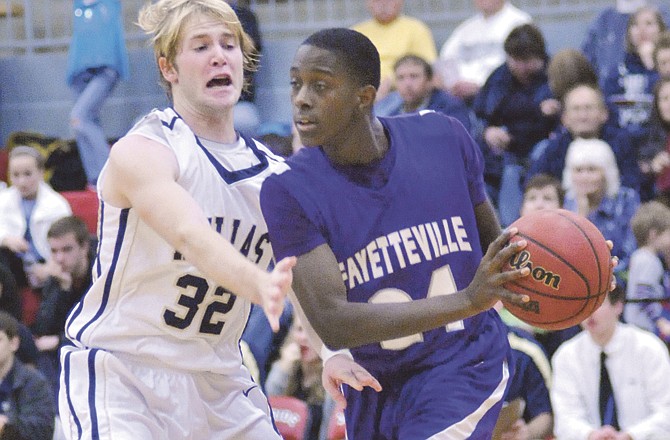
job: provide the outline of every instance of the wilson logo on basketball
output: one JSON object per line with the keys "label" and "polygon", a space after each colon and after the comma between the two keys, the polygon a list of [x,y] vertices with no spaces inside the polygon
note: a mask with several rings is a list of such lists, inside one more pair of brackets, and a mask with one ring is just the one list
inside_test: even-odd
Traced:
{"label": "wilson logo on basketball", "polygon": [[526,250],[524,250],[519,253],[510,259],[510,264],[513,268],[518,269],[526,267],[530,268],[530,276],[535,280],[541,283],[558,291],[561,279],[560,275],[554,273],[540,266],[533,266],[531,259],[531,254]]}

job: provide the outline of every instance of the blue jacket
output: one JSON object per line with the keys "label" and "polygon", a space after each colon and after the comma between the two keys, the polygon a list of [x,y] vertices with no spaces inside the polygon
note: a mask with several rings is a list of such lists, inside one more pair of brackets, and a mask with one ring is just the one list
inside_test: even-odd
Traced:
{"label": "blue jacket", "polygon": [[8,423],[0,436],[0,440],[51,440],[53,435],[55,415],[55,406],[53,401],[51,388],[44,377],[36,370],[26,366],[15,358],[12,368],[6,377],[11,379],[11,391],[9,397],[2,403],[3,413],[9,418]]}
{"label": "blue jacket", "polygon": [[[428,103],[425,108],[419,110],[427,109],[436,111],[455,118],[459,120],[464,126],[469,133],[472,125],[472,112],[463,100],[442,90],[434,89],[431,95]],[[388,116],[396,116],[404,113],[402,107],[402,101],[401,103],[389,112]]]}
{"label": "blue jacket", "polygon": [[[641,178],[637,160],[637,145],[634,145],[632,137],[626,130],[608,124],[603,127],[599,137],[611,146],[616,158],[620,173],[622,185],[639,191]],[[543,173],[549,174],[562,179],[566,156],[569,145],[574,139],[572,135],[564,126],[560,126],[548,139],[541,141],[544,145],[538,145],[538,155],[532,157],[528,173],[528,178],[536,174]]]}
{"label": "blue jacket", "polygon": [[108,67],[117,71],[121,79],[127,79],[129,75],[129,63],[123,28],[123,19],[120,0],[75,0],[73,7],[73,32],[68,57],[67,71],[66,75],[68,84],[72,85],[75,77],[90,68]]}
{"label": "blue jacket", "polygon": [[481,119],[484,129],[489,126],[497,126],[506,127],[513,140],[507,150],[523,158],[527,156],[534,145],[548,136],[558,123],[558,117],[548,117],[543,115],[540,109],[540,102],[553,97],[548,85],[546,72],[539,73],[530,85],[523,85],[514,78],[506,63],[495,69],[473,100],[473,109],[477,117]]}

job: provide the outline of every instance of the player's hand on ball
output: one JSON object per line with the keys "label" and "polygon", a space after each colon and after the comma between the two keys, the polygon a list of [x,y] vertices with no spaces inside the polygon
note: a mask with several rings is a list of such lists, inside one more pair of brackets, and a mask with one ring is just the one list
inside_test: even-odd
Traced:
{"label": "player's hand on ball", "polygon": [[278,262],[265,283],[260,286],[260,302],[273,331],[276,332],[279,330],[279,319],[283,311],[286,296],[292,284],[292,269],[298,260],[294,257],[287,257]]}
{"label": "player's hand on ball", "polygon": [[[619,259],[617,256],[612,256],[611,261],[611,267],[612,271],[611,282],[610,291],[612,291],[616,288],[617,280],[616,282],[616,278],[614,275],[614,268],[618,265]],[[610,251],[613,249],[613,242],[610,240],[606,240],[607,246],[609,247]]]}
{"label": "player's hand on ball", "polygon": [[520,304],[529,301],[528,295],[518,294],[505,289],[501,286],[506,283],[529,275],[530,271],[527,267],[508,271],[502,271],[503,266],[516,254],[522,251],[527,245],[526,240],[520,240],[507,245],[510,239],[519,231],[515,228],[510,228],[505,231],[491,243],[479,266],[471,283],[466,289],[471,305],[476,309],[482,311],[493,307],[496,302],[501,299]]}

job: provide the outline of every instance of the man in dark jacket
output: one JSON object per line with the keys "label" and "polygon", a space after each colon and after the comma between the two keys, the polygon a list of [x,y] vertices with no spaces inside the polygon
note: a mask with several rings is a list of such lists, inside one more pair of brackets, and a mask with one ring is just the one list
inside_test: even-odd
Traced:
{"label": "man in dark jacket", "polygon": [[14,356],[19,346],[19,322],[7,312],[0,311],[0,440],[51,440],[54,432],[55,416],[55,408],[53,397],[46,380],[41,373],[34,369],[26,366]]}

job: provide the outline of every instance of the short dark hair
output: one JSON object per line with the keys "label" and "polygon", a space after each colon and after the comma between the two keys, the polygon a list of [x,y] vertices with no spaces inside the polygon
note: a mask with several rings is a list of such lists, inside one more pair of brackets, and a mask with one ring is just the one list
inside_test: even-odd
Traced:
{"label": "short dark hair", "polygon": [[531,189],[540,189],[549,186],[553,187],[556,191],[558,197],[559,205],[563,206],[564,199],[565,193],[562,187],[562,182],[556,177],[552,175],[544,173],[533,175],[533,176],[526,181],[524,187],[524,195]]}
{"label": "short dark hair", "polygon": [[422,67],[427,80],[432,80],[433,74],[433,69],[430,63],[429,63],[423,58],[417,55],[413,54],[407,54],[398,59],[394,64],[393,68],[394,72],[401,66],[405,64],[414,64],[418,65]]}
{"label": "short dark hair", "polygon": [[16,337],[19,337],[19,323],[17,319],[13,316],[4,310],[0,310],[0,331],[4,332],[10,340]]}
{"label": "short dark hair", "polygon": [[614,305],[618,303],[624,303],[626,298],[626,294],[625,290],[621,284],[617,282],[616,287],[607,294],[607,299],[609,300],[610,304]]}
{"label": "short dark hair", "polygon": [[50,227],[47,234],[47,238],[59,238],[69,233],[73,233],[77,242],[81,246],[87,245],[89,243],[91,236],[86,224],[81,218],[74,216],[66,216],[55,221]]}
{"label": "short dark hair", "polygon": [[531,24],[523,24],[513,29],[507,37],[504,43],[504,50],[506,54],[516,59],[526,60],[535,57],[543,59],[547,59],[546,44],[542,33],[539,28]]}
{"label": "short dark hair", "polygon": [[351,29],[343,28],[329,28],[314,33],[304,40],[301,45],[309,45],[335,53],[352,79],[361,86],[371,85],[378,89],[380,84],[380,56],[374,44],[364,35]]}

